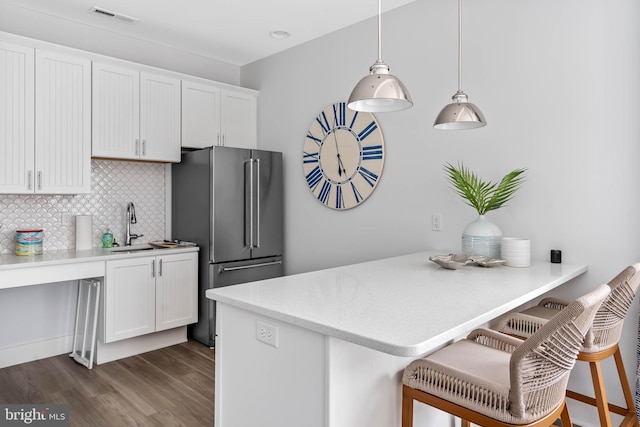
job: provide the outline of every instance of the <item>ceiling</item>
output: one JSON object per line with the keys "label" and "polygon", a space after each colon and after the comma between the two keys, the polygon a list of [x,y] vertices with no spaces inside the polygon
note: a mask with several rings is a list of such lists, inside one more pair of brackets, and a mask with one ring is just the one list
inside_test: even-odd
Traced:
{"label": "ceiling", "polygon": [[[25,9],[32,13],[44,14],[48,19],[60,19],[174,48],[239,66],[244,65],[375,16],[379,13],[376,0],[327,0],[315,1],[293,0],[54,0],[0,0],[0,10],[3,3]],[[412,2],[413,0],[384,0],[381,7],[384,12]],[[287,31],[291,36],[283,39],[269,37],[270,31]],[[94,7],[126,16],[124,17],[113,17],[93,12]],[[127,16],[139,19],[133,22],[126,20]]]}

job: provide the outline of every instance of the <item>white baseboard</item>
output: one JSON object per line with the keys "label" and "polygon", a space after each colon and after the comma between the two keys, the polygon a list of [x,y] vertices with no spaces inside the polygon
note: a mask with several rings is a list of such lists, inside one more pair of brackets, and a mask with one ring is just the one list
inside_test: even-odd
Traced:
{"label": "white baseboard", "polygon": [[[95,358],[95,364],[108,362],[173,345],[187,341],[187,328],[185,326],[164,331],[106,344],[98,340]],[[73,347],[73,335],[69,335],[37,342],[0,349],[0,369],[3,368],[63,354],[70,354]]]}
{"label": "white baseboard", "polygon": [[187,328],[186,326],[144,335],[110,343],[105,343],[99,340],[97,342],[97,346],[95,358],[95,363],[100,364],[124,358],[188,341],[187,340]]}
{"label": "white baseboard", "polygon": [[19,364],[59,355],[61,354],[70,353],[73,347],[73,335],[68,335],[37,342],[0,349],[0,368],[3,368]]}

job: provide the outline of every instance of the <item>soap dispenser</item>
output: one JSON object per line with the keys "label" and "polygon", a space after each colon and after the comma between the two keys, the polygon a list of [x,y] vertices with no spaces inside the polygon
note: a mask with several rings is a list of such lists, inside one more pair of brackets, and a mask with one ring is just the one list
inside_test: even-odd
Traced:
{"label": "soap dispenser", "polygon": [[113,247],[114,239],[114,237],[109,228],[108,228],[106,232],[103,234],[102,239],[102,244],[103,248],[109,248]]}

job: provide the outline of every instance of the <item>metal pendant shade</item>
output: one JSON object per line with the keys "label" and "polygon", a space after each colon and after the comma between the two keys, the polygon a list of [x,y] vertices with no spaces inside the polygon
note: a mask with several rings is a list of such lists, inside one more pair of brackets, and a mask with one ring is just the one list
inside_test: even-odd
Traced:
{"label": "metal pendant shade", "polygon": [[434,123],[435,129],[448,130],[466,130],[486,126],[486,120],[483,114],[477,106],[468,102],[468,98],[461,88],[461,6],[462,0],[458,0],[458,90],[452,97],[453,102],[445,106],[438,115]]}
{"label": "metal pendant shade", "polygon": [[390,74],[388,65],[381,59],[381,0],[378,0],[378,59],[370,68],[370,74],[361,79],[352,91],[348,101],[348,106],[351,110],[366,112],[389,112],[403,110],[409,108],[413,105],[410,94],[402,82],[395,76]]}

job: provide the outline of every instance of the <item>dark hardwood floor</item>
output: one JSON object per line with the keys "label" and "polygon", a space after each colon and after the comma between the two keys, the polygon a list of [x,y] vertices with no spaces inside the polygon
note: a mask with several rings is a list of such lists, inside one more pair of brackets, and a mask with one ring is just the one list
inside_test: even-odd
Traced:
{"label": "dark hardwood floor", "polygon": [[80,427],[103,426],[183,426],[187,427],[213,426],[214,402],[214,351],[194,340],[181,344],[96,366],[89,370],[66,355],[62,355],[0,369],[0,403],[31,403],[36,404],[69,403],[70,425]]}

